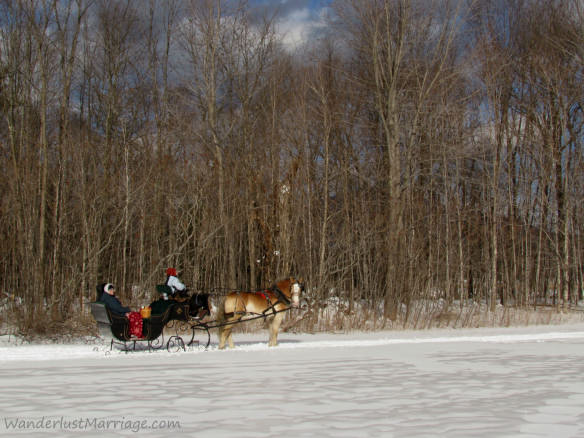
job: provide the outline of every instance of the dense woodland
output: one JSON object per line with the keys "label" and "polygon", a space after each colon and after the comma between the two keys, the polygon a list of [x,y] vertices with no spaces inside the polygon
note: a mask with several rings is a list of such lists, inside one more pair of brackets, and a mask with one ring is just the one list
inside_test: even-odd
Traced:
{"label": "dense woodland", "polygon": [[283,43],[277,10],[262,11],[254,2],[207,0],[1,0],[0,5],[0,298],[20,303],[1,318],[15,317],[22,330],[39,330],[39,312],[57,322],[81,315],[100,281],[115,282],[123,302],[143,305],[165,278],[165,267],[175,266],[191,290],[256,289],[290,275],[304,278],[309,305],[316,306],[333,296],[345,304],[347,313],[367,306],[389,321],[417,301],[442,299],[454,303],[482,300],[491,311],[498,305],[528,308],[548,303],[563,309],[578,301],[584,287],[584,203],[583,140],[584,4],[579,0],[332,0],[325,25],[317,28],[303,46],[291,47]]}

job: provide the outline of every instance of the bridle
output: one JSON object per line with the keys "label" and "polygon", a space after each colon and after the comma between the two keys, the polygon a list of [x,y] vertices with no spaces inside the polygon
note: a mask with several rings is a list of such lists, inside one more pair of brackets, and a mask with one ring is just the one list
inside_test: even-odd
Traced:
{"label": "bridle", "polygon": [[302,290],[304,290],[304,285],[298,281],[294,280],[290,287],[290,297],[289,297],[275,285],[273,286],[272,290],[275,294],[278,302],[282,302],[289,306],[296,307],[299,305],[293,303],[299,303],[299,297]]}
{"label": "bridle", "polygon": [[298,281],[296,280],[295,280],[291,287],[291,304],[294,308],[299,306],[299,298],[300,294],[304,289],[304,285]]}

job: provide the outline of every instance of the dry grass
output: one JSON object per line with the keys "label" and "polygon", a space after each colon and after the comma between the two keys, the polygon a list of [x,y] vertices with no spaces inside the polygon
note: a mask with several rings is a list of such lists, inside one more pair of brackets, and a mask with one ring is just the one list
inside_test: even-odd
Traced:
{"label": "dry grass", "polygon": [[312,311],[295,323],[293,315],[288,320],[288,330],[303,332],[331,332],[355,330],[373,331],[386,329],[395,330],[425,330],[437,328],[464,328],[499,327],[564,324],[584,322],[584,311],[574,309],[558,312],[554,307],[520,308],[498,306],[493,312],[489,312],[486,305],[473,302],[466,303],[463,307],[456,305],[448,305],[445,301],[417,302],[408,311],[404,305],[395,320],[384,319],[382,311],[366,307],[350,312],[343,308],[335,309],[324,307]]}
{"label": "dry grass", "polygon": [[[559,312],[554,307],[520,308],[498,306],[494,312],[489,312],[484,304],[469,302],[462,307],[458,305],[449,305],[444,301],[420,301],[411,306],[409,310],[403,305],[395,320],[384,319],[381,309],[364,306],[357,306],[350,312],[347,307],[338,304],[316,305],[300,310],[292,310],[286,315],[281,328],[282,332],[290,331],[300,333],[362,331],[393,330],[425,330],[437,328],[463,328],[496,327],[566,324],[584,322],[584,311],[575,309]],[[76,314],[65,320],[53,320],[47,315],[39,315],[33,318],[28,318],[16,308],[9,312],[3,312],[0,316],[0,335],[16,335],[28,340],[40,339],[57,342],[67,339],[97,335],[97,328],[95,322],[88,310],[81,314]],[[266,329],[263,319],[253,320],[234,326],[234,333],[253,333]]]}

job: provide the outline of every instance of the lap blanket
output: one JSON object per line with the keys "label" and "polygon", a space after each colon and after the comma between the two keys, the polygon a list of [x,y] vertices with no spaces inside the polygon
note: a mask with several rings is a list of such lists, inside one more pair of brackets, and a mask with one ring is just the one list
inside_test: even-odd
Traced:
{"label": "lap blanket", "polygon": [[142,318],[139,312],[130,312],[128,317],[129,321],[129,328],[130,334],[139,338],[142,338],[142,334],[143,324]]}

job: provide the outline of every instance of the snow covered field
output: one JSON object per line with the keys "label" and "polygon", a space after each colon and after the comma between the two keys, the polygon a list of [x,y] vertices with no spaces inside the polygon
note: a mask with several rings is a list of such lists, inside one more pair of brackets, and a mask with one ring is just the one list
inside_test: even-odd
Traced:
{"label": "snow covered field", "polygon": [[252,335],[234,334],[236,350],[217,351],[215,334],[209,351],[118,353],[107,354],[104,345],[18,345],[0,339],[0,436],[124,436],[265,437],[569,437],[584,437],[584,324],[503,329],[446,330],[315,335],[280,334],[280,347],[267,349],[267,332]]}

